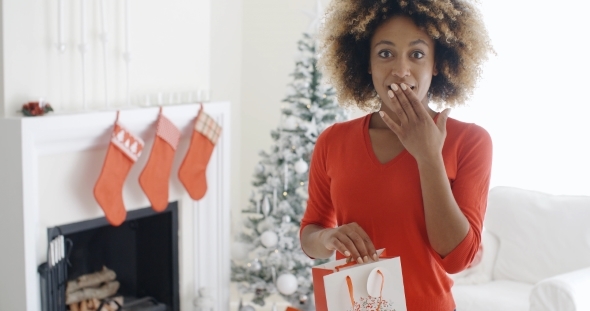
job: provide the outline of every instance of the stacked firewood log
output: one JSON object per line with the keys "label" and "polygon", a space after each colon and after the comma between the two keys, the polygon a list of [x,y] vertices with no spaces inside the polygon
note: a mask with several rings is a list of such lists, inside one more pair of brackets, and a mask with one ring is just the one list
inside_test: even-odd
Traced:
{"label": "stacked firewood log", "polygon": [[[120,285],[116,278],[116,273],[104,266],[102,270],[95,273],[83,275],[72,281],[68,281],[66,292],[66,303],[69,307],[71,311],[85,311],[98,310],[102,300],[115,295]],[[112,300],[118,300],[119,304],[123,305],[122,297],[118,297],[104,302],[101,311],[106,311],[117,310],[117,304]]]}
{"label": "stacked firewood log", "polygon": [[[122,296],[113,298],[106,301],[101,301],[95,298],[82,301],[78,303],[73,303],[69,305],[70,311],[116,311],[120,309],[119,306],[123,304],[123,300]],[[115,301],[119,303],[118,306]]]}

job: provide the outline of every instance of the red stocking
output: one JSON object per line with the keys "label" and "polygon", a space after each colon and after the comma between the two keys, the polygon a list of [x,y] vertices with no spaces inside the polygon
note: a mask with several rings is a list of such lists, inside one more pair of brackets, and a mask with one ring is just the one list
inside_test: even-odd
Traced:
{"label": "red stocking", "polygon": [[158,212],[164,211],[168,205],[169,193],[169,179],[176,149],[180,138],[180,132],[173,123],[162,114],[162,110],[160,107],[160,113],[157,123],[156,134],[150,156],[146,165],[139,178],[139,182],[141,187],[147,196],[154,210]]}
{"label": "red stocking", "polygon": [[98,203],[102,208],[109,223],[114,226],[119,226],[126,219],[126,210],[123,201],[122,192],[125,179],[133,165],[141,154],[144,144],[142,139],[132,134],[121,126],[118,122],[118,117],[119,113],[117,111],[117,117],[111,137],[102,171],[94,188],[94,195]]}
{"label": "red stocking", "polygon": [[192,134],[190,145],[186,155],[179,169],[179,178],[182,183],[193,200],[199,200],[204,196],[207,190],[206,173],[206,168],[214,148],[217,142],[221,132],[221,127],[208,115],[203,111],[202,104],[195,121],[194,130]]}

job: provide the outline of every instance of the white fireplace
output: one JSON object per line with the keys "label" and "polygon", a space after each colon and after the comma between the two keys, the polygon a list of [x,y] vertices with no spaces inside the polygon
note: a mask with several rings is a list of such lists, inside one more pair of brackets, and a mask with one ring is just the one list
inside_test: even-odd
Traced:
{"label": "white fireplace", "polygon": [[[0,204],[1,208],[0,225],[2,257],[0,264],[0,310],[17,310],[40,311],[40,290],[37,266],[46,260],[47,228],[103,217],[103,213],[93,197],[92,190],[101,170],[115,117],[117,111],[104,111],[72,114],[59,114],[37,117],[0,119]],[[199,104],[164,106],[163,112],[182,132],[181,142],[177,150],[170,180],[170,201],[178,201],[178,253],[180,306],[183,311],[194,310],[193,303],[201,287],[208,287],[213,295],[216,311],[224,311],[229,309],[229,276],[230,208],[229,204],[230,148],[230,104],[226,102],[204,103],[204,108],[223,128],[222,135],[213,153],[207,169],[208,192],[200,201],[191,201],[177,177],[178,168],[187,150],[192,130],[192,122],[199,109]],[[138,177],[147,160],[155,132],[155,123],[158,113],[157,107],[120,110],[119,122],[146,142],[144,152],[127,177],[123,191],[124,201],[127,211],[151,206],[138,184]]]}

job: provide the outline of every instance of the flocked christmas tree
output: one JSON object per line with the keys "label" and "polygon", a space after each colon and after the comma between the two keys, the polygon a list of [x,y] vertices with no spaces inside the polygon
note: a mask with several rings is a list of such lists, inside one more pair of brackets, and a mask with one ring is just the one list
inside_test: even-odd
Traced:
{"label": "flocked christmas tree", "polygon": [[244,212],[244,228],[239,238],[240,242],[249,246],[248,259],[240,262],[233,260],[232,265],[232,281],[237,282],[241,293],[254,293],[253,303],[264,305],[266,297],[277,292],[299,310],[314,310],[311,267],[322,262],[312,260],[301,251],[299,239],[300,222],[306,207],[309,163],[318,135],[326,128],[337,121],[346,121],[346,113],[336,102],[334,89],[323,81],[321,72],[317,68],[318,55],[316,50],[317,44],[316,39],[311,35],[305,33],[303,39],[298,42],[299,56],[294,71],[281,112],[281,121],[279,127],[270,133],[274,142],[269,152],[260,151],[260,161],[255,168],[253,190],[248,207]]}

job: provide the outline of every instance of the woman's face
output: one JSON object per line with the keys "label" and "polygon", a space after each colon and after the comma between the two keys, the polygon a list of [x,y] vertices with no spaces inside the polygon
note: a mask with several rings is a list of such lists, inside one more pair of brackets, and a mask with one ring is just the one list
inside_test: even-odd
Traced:
{"label": "woman's face", "polygon": [[435,51],[435,42],[422,30],[417,27],[411,18],[404,16],[393,16],[377,28],[371,39],[370,60],[370,73],[372,77],[373,84],[378,94],[383,101],[390,100],[387,93],[392,83],[398,84],[403,83],[411,87],[423,104],[427,104],[427,95],[433,75],[437,74],[434,57]]}

